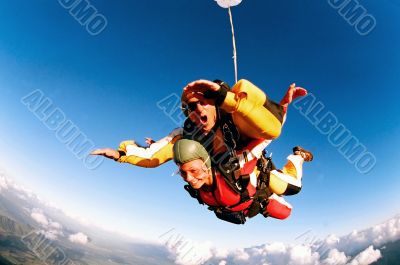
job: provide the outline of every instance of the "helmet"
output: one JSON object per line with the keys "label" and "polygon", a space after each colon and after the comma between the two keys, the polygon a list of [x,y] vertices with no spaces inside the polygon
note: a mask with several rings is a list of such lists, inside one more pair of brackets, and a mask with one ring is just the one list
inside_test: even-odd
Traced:
{"label": "helmet", "polygon": [[173,154],[174,162],[177,164],[183,164],[194,160],[199,159],[203,160],[208,168],[212,167],[211,166],[211,163],[209,155],[205,148],[198,142],[193,140],[185,139],[180,139],[174,144],[173,149]]}

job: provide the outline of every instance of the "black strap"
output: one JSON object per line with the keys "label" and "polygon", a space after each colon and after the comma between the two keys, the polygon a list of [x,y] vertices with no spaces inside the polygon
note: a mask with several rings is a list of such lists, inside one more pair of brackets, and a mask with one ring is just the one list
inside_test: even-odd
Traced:
{"label": "black strap", "polygon": [[217,119],[219,120],[219,124],[224,140],[224,142],[228,150],[231,154],[232,156],[236,156],[235,152],[234,151],[241,146],[238,145],[238,143],[240,138],[240,134],[236,126],[233,121],[232,115],[228,113],[225,113],[224,111],[217,107]]}
{"label": "black strap", "polygon": [[265,209],[268,203],[268,200],[272,193],[269,188],[270,173],[275,167],[272,162],[271,157],[267,157],[265,151],[263,151],[262,155],[257,162],[257,166],[260,172],[258,176],[257,184],[256,193],[253,198],[253,203],[249,208],[248,215],[250,218],[258,214],[258,213],[262,213],[266,218],[269,215],[265,214]]}
{"label": "black strap", "polygon": [[244,211],[237,212],[233,212],[225,211],[221,209],[216,209],[218,210],[214,210],[214,212],[217,218],[218,218],[225,221],[236,224],[243,224],[246,222],[246,218],[243,212]]}
{"label": "black strap", "polygon": [[199,195],[199,192],[189,185],[185,185],[184,188],[190,195],[193,198],[197,199],[199,203],[200,204],[204,204],[204,203]]}
{"label": "black strap", "polygon": [[215,99],[215,105],[218,106],[222,105],[227,95],[227,93],[230,89],[229,85],[228,85],[224,82],[220,80],[214,80],[213,82],[218,84],[220,85],[220,89],[217,91],[208,90],[204,92],[204,97],[207,99]]}

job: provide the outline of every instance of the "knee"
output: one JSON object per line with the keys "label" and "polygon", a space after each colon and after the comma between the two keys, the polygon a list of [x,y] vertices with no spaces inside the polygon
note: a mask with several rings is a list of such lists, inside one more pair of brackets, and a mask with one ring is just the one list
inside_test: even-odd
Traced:
{"label": "knee", "polygon": [[286,195],[286,196],[290,195],[294,195],[299,193],[301,191],[301,187],[290,184],[288,184],[288,185],[285,192],[281,195]]}
{"label": "knee", "polygon": [[242,79],[238,81],[238,83],[233,86],[232,91],[233,92],[239,97],[244,97],[248,99],[246,100],[252,101],[254,105],[258,106],[262,106],[266,100],[266,96],[264,92],[259,88],[253,84],[249,81],[244,79]]}
{"label": "knee", "polygon": [[274,193],[278,195],[293,195],[299,193],[302,187],[301,180],[291,176],[287,174],[285,174],[277,170],[276,170],[271,171],[269,186],[269,189]]}

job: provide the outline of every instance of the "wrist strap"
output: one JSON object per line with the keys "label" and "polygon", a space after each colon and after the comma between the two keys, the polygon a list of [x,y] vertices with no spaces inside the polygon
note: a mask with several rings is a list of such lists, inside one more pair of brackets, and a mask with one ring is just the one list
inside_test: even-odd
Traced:
{"label": "wrist strap", "polygon": [[224,82],[220,80],[214,80],[213,82],[218,84],[219,86],[220,84],[220,89],[217,91],[211,91],[209,90],[204,92],[204,97],[208,99],[215,99],[215,104],[216,106],[220,106],[224,101],[226,97],[227,93],[230,89],[229,85]]}

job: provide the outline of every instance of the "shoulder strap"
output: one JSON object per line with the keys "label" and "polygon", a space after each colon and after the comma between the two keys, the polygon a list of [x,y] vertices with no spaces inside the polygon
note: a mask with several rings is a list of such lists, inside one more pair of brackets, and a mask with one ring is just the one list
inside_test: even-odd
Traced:
{"label": "shoulder strap", "polygon": [[219,121],[219,126],[223,135],[225,144],[230,153],[234,154],[234,151],[238,148],[240,136],[239,132],[236,126],[233,121],[232,115],[228,113],[225,112],[218,107],[217,108],[217,118]]}
{"label": "shoulder strap", "polygon": [[192,198],[194,198],[198,200],[199,204],[204,204],[204,203],[201,198],[199,194],[199,192],[189,185],[185,185],[184,188],[189,194]]}
{"label": "shoulder strap", "polygon": [[257,164],[258,170],[260,171],[257,182],[256,194],[254,195],[253,200],[254,200],[252,204],[249,208],[248,215],[250,218],[254,216],[263,211],[268,203],[268,199],[272,194],[269,188],[269,183],[270,173],[275,167],[272,161],[271,157],[267,157],[265,151],[263,151],[262,156],[258,159]]}

